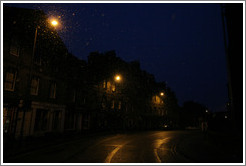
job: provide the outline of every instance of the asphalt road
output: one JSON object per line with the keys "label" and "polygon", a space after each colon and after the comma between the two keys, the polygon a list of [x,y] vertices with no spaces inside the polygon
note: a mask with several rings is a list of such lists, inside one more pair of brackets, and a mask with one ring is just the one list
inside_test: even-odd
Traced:
{"label": "asphalt road", "polygon": [[199,131],[149,131],[147,132],[121,133],[122,134],[103,134],[86,137],[82,137],[78,139],[73,139],[44,147],[10,157],[7,161],[9,163],[222,163],[239,161],[236,155],[233,159],[233,155],[230,148],[228,152],[212,143],[208,139],[204,139],[202,133]]}

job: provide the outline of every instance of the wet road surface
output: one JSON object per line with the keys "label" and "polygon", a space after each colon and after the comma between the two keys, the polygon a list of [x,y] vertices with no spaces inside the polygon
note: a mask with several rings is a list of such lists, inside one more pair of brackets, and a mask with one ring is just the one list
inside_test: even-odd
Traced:
{"label": "wet road surface", "polygon": [[223,163],[228,161],[228,154],[223,153],[223,150],[211,144],[204,139],[200,131],[148,131],[146,132],[141,132],[117,134],[102,134],[98,136],[84,137],[80,139],[72,140],[64,142],[58,144],[17,155],[9,158],[7,162],[12,163],[188,163],[215,162],[219,162]]}

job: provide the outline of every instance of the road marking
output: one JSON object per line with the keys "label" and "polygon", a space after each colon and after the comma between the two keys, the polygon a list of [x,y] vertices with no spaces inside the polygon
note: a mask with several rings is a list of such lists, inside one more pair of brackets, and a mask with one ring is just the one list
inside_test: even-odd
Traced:
{"label": "road marking", "polygon": [[161,160],[158,154],[157,149],[154,149],[154,153],[156,158],[156,161],[159,163],[161,163]]}
{"label": "road marking", "polygon": [[160,147],[162,144],[167,143],[167,140],[170,138],[166,138],[164,139],[160,139],[156,140],[154,151],[155,156],[156,158],[156,162],[161,163],[162,162],[158,154],[158,151],[157,151]]}
{"label": "road marking", "polygon": [[110,163],[112,158],[113,158],[113,156],[117,153],[119,149],[123,147],[123,145],[118,145],[107,157],[104,162],[106,163]]}

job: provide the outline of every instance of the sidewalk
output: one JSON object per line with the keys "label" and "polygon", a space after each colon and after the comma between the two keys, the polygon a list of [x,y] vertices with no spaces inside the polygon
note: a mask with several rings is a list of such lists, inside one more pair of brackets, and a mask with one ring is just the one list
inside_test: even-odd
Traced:
{"label": "sidewalk", "polygon": [[4,155],[3,159],[7,161],[10,157],[21,154],[30,152],[31,151],[39,150],[43,148],[47,148],[47,147],[56,145],[70,142],[71,141],[75,141],[81,139],[95,138],[94,136],[102,136],[112,134],[111,132],[88,132],[84,133],[68,133],[57,135],[48,135],[40,137],[38,137],[26,138],[21,141],[19,140],[13,140],[5,141],[8,139],[4,138],[4,149],[3,153]]}
{"label": "sidewalk", "polygon": [[182,140],[177,148],[177,150],[179,153],[195,162],[200,163],[242,163],[243,161],[243,137],[238,136],[234,133],[226,133],[209,131],[209,132],[206,138],[205,139],[203,135],[202,134],[199,130],[193,132],[197,132],[196,133]]}

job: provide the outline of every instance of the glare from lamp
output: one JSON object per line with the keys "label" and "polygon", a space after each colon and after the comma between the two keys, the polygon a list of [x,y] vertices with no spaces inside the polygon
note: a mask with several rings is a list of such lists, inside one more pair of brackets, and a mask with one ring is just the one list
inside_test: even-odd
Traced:
{"label": "glare from lamp", "polygon": [[121,79],[122,78],[118,75],[116,75],[115,78],[116,81],[120,81]]}

